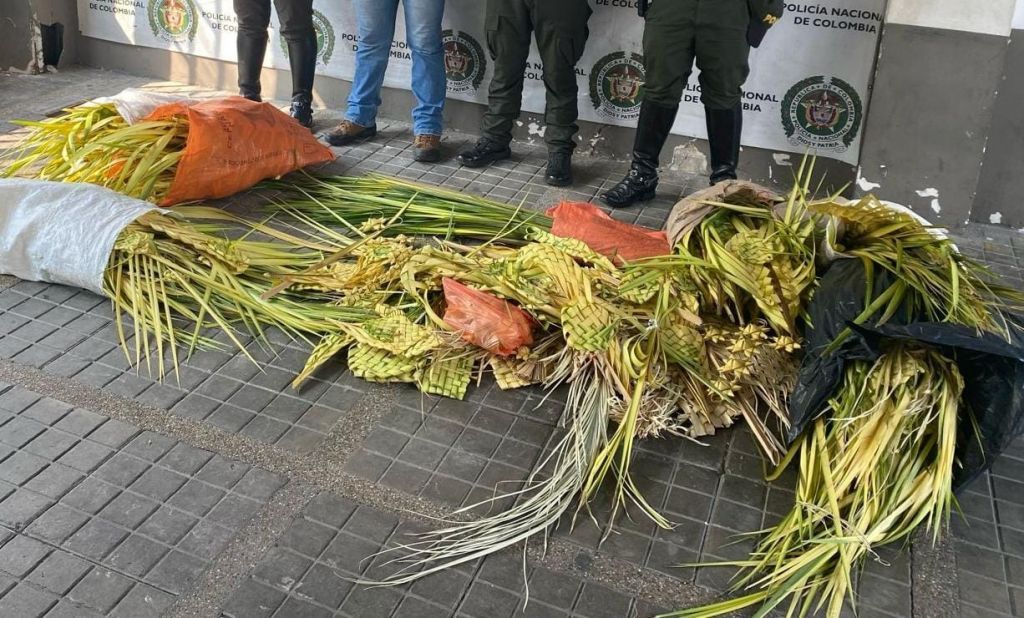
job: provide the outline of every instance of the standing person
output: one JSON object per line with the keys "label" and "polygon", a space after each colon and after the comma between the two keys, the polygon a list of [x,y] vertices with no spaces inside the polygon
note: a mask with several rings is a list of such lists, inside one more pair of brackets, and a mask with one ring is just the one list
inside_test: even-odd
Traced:
{"label": "standing person", "polygon": [[[415,137],[414,144],[416,162],[434,162],[440,160],[440,138],[443,126],[443,111],[447,87],[442,39],[442,22],[445,0],[402,0],[407,34],[407,41],[412,53],[412,91],[417,103],[412,112]],[[357,20],[359,40],[356,56],[356,66],[345,119],[324,137],[334,147],[370,139],[376,135],[376,114],[381,101],[380,95],[394,35],[399,0],[352,0]]]}
{"label": "standing person", "polygon": [[[281,33],[287,44],[292,80],[292,99],[290,115],[306,128],[312,127],[312,94],[317,52],[317,44],[312,15],[312,0],[273,0],[281,26]],[[232,0],[239,24],[237,38],[238,72],[238,83],[241,96],[254,101],[261,101],[261,88],[260,77],[268,41],[267,30],[270,22],[271,0]]]}
{"label": "standing person", "polygon": [[750,48],[758,46],[770,26],[776,22],[783,12],[783,0],[640,0],[641,15],[645,17],[643,48],[646,79],[632,154],[632,164],[626,178],[601,196],[612,207],[625,207],[653,198],[658,181],[659,156],[673,124],[694,60],[700,70],[701,99],[704,105],[710,152],[710,184],[736,178],[742,126],[742,86],[749,73],[748,59]]}
{"label": "standing person", "polygon": [[575,66],[581,57],[589,34],[587,23],[592,11],[587,0],[486,0],[487,43],[495,67],[490,85],[488,109],[482,121],[481,136],[473,148],[462,153],[457,160],[466,167],[482,167],[511,156],[512,127],[521,110],[524,75],[530,48],[531,30],[535,37],[543,65],[543,79],[546,91],[545,130],[544,136],[548,149],[547,184],[563,187],[572,183],[571,159],[575,144],[574,137],[578,131],[577,79]]}

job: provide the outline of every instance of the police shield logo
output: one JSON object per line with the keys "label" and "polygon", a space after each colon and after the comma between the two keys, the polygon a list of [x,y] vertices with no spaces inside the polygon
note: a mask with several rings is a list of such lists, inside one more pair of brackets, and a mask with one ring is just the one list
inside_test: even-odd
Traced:
{"label": "police shield logo", "polygon": [[196,33],[198,24],[198,14],[192,0],[149,0],[147,7],[148,18],[151,29],[154,35],[172,42],[181,42],[193,39]]}
{"label": "police shield logo", "polygon": [[641,55],[620,51],[608,55],[600,59],[590,72],[590,94],[595,110],[608,117],[623,120],[630,120],[638,117],[645,78],[645,72]]}
{"label": "police shield logo", "polygon": [[[331,24],[324,14],[317,10],[313,10],[313,23],[317,44],[317,58],[319,62],[325,65],[329,63],[335,46],[335,34]],[[288,52],[287,43],[282,34],[280,38],[280,44],[286,58],[288,57]]]}
{"label": "police shield logo", "polygon": [[793,145],[842,153],[849,149],[857,135],[862,121],[862,104],[856,90],[845,81],[832,77],[816,76],[804,80],[793,86],[787,93],[782,102],[782,123],[788,139]]}
{"label": "police shield logo", "polygon": [[442,34],[442,42],[444,54],[444,63],[447,79],[447,90],[452,93],[460,93],[479,89],[484,77],[486,69],[486,58],[483,48],[475,38],[463,32],[451,30],[445,30]]}

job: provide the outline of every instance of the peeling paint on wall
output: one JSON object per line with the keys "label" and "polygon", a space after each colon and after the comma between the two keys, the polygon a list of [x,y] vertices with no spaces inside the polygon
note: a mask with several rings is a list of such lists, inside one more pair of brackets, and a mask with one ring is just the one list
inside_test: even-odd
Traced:
{"label": "peeling paint on wall", "polygon": [[44,71],[41,33],[34,9],[28,0],[4,0],[4,14],[0,21],[0,63],[0,70],[22,73],[36,74]]}
{"label": "peeling paint on wall", "polygon": [[857,178],[856,183],[859,189],[865,192],[870,192],[881,187],[880,183],[870,181],[862,175],[862,169],[858,166],[857,173]]}
{"label": "peeling paint on wall", "polygon": [[698,148],[694,142],[689,142],[675,147],[672,154],[672,158],[669,169],[673,171],[677,171],[689,174],[700,175],[707,173],[708,169],[708,163],[707,156]]}
{"label": "peeling paint on wall", "polygon": [[941,213],[941,206],[939,200],[939,191],[935,188],[928,188],[916,191],[917,195],[924,198],[932,198],[930,205],[932,211],[937,214]]}

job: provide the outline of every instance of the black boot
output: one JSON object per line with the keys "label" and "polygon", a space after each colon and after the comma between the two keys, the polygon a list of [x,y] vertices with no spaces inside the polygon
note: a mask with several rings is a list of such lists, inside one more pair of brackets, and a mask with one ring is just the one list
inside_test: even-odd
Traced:
{"label": "black boot", "polygon": [[725,180],[736,179],[742,129],[742,103],[738,103],[733,109],[716,110],[705,108],[708,135],[710,150],[710,184],[714,185]]}
{"label": "black boot", "polygon": [[549,185],[559,187],[570,186],[573,182],[572,170],[571,165],[572,153],[561,151],[549,153],[545,181]]}
{"label": "black boot", "polygon": [[238,70],[238,79],[239,93],[242,97],[257,102],[261,102],[261,88],[260,77],[267,45],[267,35],[264,31],[263,35],[246,33],[240,31],[237,36]]}
{"label": "black boot", "polygon": [[310,128],[313,122],[311,105],[312,93],[317,55],[317,46],[315,34],[312,34],[309,38],[287,41],[293,86],[290,115],[306,128]]}
{"label": "black boot", "polygon": [[500,160],[509,159],[511,155],[510,147],[506,144],[501,144],[486,137],[481,137],[471,149],[461,152],[457,159],[460,164],[466,167],[473,168],[480,168]]}
{"label": "black boot", "polygon": [[647,201],[654,198],[658,181],[659,156],[673,124],[679,106],[662,106],[645,100],[641,106],[633,147],[631,168],[623,180],[602,195],[603,200],[610,206],[618,208],[631,206],[638,202]]}

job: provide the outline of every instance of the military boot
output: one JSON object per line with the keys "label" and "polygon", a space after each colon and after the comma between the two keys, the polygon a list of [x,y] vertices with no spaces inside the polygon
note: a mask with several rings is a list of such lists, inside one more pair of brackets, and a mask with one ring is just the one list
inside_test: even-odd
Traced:
{"label": "military boot", "polygon": [[572,153],[561,151],[549,152],[545,178],[545,183],[551,186],[562,187],[571,185],[573,181],[571,161],[572,161]]}
{"label": "military boot", "polygon": [[267,45],[267,36],[250,35],[239,32],[237,37],[238,69],[238,79],[239,93],[242,97],[257,102],[261,102],[261,86],[260,77]]}
{"label": "military boot", "polygon": [[659,156],[673,124],[679,106],[663,106],[645,100],[641,106],[635,137],[630,170],[623,180],[602,195],[603,200],[610,206],[616,208],[629,207],[638,202],[648,201],[654,198],[658,181]]}
{"label": "military boot", "polygon": [[311,128],[313,123],[311,103],[317,52],[317,47],[315,35],[299,40],[291,40],[287,42],[293,86],[290,115],[304,127]]}
{"label": "military boot", "polygon": [[498,161],[511,158],[511,151],[509,145],[496,142],[486,137],[480,137],[473,147],[460,153],[457,158],[460,165],[471,168],[477,168],[484,167]]}
{"label": "military boot", "polygon": [[717,110],[705,108],[707,128],[710,151],[710,184],[714,185],[725,180],[736,179],[742,129],[742,104],[738,103],[733,109]]}

